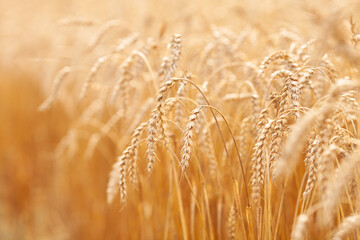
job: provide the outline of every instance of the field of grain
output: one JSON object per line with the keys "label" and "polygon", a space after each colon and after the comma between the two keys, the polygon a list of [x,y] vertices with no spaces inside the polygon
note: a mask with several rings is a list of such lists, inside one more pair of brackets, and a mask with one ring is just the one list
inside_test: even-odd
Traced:
{"label": "field of grain", "polygon": [[336,0],[301,1],[281,0],[246,1],[226,0],[141,0],[125,1],[121,0],[11,1],[0,0],[0,170],[0,239],[8,240],[127,239],[293,239],[360,239],[360,132],[359,109],[360,71],[360,2]]}

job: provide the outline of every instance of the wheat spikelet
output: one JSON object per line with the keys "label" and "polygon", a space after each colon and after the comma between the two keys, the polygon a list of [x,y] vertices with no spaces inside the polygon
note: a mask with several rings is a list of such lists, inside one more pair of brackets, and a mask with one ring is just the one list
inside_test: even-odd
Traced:
{"label": "wheat spikelet", "polygon": [[61,85],[63,81],[69,73],[71,69],[71,68],[66,66],[62,69],[59,72],[56,77],[54,81],[54,87],[53,87],[51,95],[38,107],[38,111],[45,111],[49,109],[54,101]]}
{"label": "wheat spikelet", "polygon": [[[230,77],[226,78],[225,77],[221,78],[221,81],[217,83],[217,85],[215,89],[214,95],[218,97],[219,97],[225,92],[226,92],[228,87],[234,82],[234,78],[233,75],[230,75]],[[222,72],[222,76],[224,73],[225,72]]]}
{"label": "wheat spikelet", "polygon": [[[358,110],[358,101],[357,103],[358,93],[355,91],[348,91],[340,96],[340,103],[344,105],[345,110],[349,112],[345,115],[345,119],[348,123],[352,124],[352,123],[357,121],[357,118],[356,113]],[[338,121],[341,121],[339,118]]]}
{"label": "wheat spikelet", "polygon": [[340,240],[344,239],[345,236],[349,234],[353,231],[360,227],[360,215],[353,215],[355,216],[350,216],[344,219],[337,229],[332,238],[334,240]]}
{"label": "wheat spikelet", "polygon": [[160,69],[158,73],[159,77],[163,76],[165,80],[165,76],[167,76],[167,73],[170,65],[170,61],[168,57],[166,55],[162,60],[160,67]]}
{"label": "wheat spikelet", "polygon": [[[328,179],[325,173],[321,180],[323,181],[321,191],[322,189],[322,197],[321,201],[323,209],[322,213],[324,217],[326,214],[326,219],[323,219],[322,224],[325,225],[329,225],[336,207],[340,195],[344,190],[347,184],[354,178],[359,167],[359,160],[360,150],[357,149],[347,157],[345,162],[344,160],[336,171],[335,176],[334,174],[334,179]],[[332,158],[334,155],[334,153],[343,151],[334,145],[331,145],[328,149],[332,151]]]}
{"label": "wheat spikelet", "polygon": [[[200,88],[202,92],[206,95],[209,93],[208,88],[209,83],[208,81],[204,81],[201,86]],[[207,104],[201,93],[199,92],[196,97],[196,102],[201,105],[205,105]]]}
{"label": "wheat spikelet", "polygon": [[[277,178],[284,175],[289,175],[293,170],[296,165],[298,159],[301,154],[302,149],[306,142],[306,137],[309,133],[311,129],[312,124],[319,118],[326,119],[328,115],[334,109],[334,104],[342,92],[350,90],[359,87],[359,85],[349,81],[342,80],[335,85],[332,90],[328,96],[324,106],[320,109],[312,113],[301,119],[294,125],[293,130],[285,144],[282,153],[282,155],[279,159],[275,164],[273,177]],[[291,161],[287,161],[287,159],[291,159]],[[320,137],[320,141],[322,141],[321,136]]]}
{"label": "wheat spikelet", "polygon": [[105,55],[99,58],[98,58],[91,68],[89,73],[88,74],[86,79],[80,92],[80,99],[81,99],[85,98],[91,83],[94,79],[96,74],[99,70],[109,58],[111,56],[107,55]]}
{"label": "wheat spikelet", "polygon": [[325,65],[325,69],[326,67],[327,69],[332,75],[332,77],[336,79],[338,76],[337,71],[334,64],[331,61],[328,54],[324,54],[323,58],[322,56],[322,61],[323,61]]}
{"label": "wheat spikelet", "polygon": [[[220,66],[223,64],[224,58],[224,52],[221,45],[216,39],[217,39],[217,35],[219,34],[216,27],[212,27],[212,33],[214,45],[214,55],[215,55],[211,61],[209,59],[208,63],[210,63],[209,65],[213,67],[216,66]],[[217,73],[219,79],[224,80],[224,75],[223,70],[219,70]],[[210,83],[214,83],[213,81]],[[219,89],[218,87],[217,89]]]}
{"label": "wheat spikelet", "polygon": [[175,108],[176,104],[177,103],[178,103],[177,99],[173,98],[169,98],[171,99],[167,99],[165,103],[165,108],[164,106],[165,111],[164,111],[166,116]]}
{"label": "wheat spikelet", "polygon": [[349,91],[341,95],[340,99],[353,110],[357,110],[358,108],[357,95],[358,95],[356,91]]}
{"label": "wheat spikelet", "polygon": [[168,126],[166,118],[166,105],[164,100],[160,105],[159,104],[157,109],[158,113],[158,118],[157,127],[159,130],[159,138],[160,140],[164,140],[164,143],[166,147],[168,146],[169,142],[168,136],[166,134],[168,130]]}
{"label": "wheat spikelet", "polygon": [[[78,150],[77,137],[78,133],[76,128],[74,127],[69,130],[66,135],[62,138],[55,151],[57,156],[61,156],[66,149],[68,146],[69,148],[70,156],[74,156],[77,150]],[[93,116],[98,110],[101,104],[101,99],[97,99],[91,103],[83,112],[80,117],[77,124],[90,121],[90,120]]]}
{"label": "wheat spikelet", "polygon": [[184,134],[184,140],[183,138],[184,144],[182,150],[182,158],[180,163],[181,169],[182,167],[182,172],[185,172],[189,165],[189,160],[191,159],[193,143],[193,139],[194,131],[196,127],[196,123],[199,117],[200,111],[202,107],[201,107],[194,109],[189,117]]}
{"label": "wheat spikelet", "polygon": [[139,33],[135,32],[133,32],[125,38],[120,41],[114,48],[113,53],[117,53],[118,54],[123,51],[126,47],[134,43],[138,40],[139,36]]}
{"label": "wheat spikelet", "polygon": [[292,30],[285,28],[281,28],[279,35],[279,37],[284,38],[288,40],[290,42],[296,43],[301,41],[301,37],[295,32]]}
{"label": "wheat spikelet", "polygon": [[329,125],[331,125],[333,133],[333,136],[330,138],[329,143],[338,146],[342,146],[347,144],[351,142],[351,136],[349,136],[349,132],[345,129],[340,126],[340,125],[336,123],[336,121],[332,119],[328,119],[327,122],[328,120]]}
{"label": "wheat spikelet", "polygon": [[[285,110],[290,109],[298,109],[300,106],[299,100],[300,98],[300,87],[299,80],[293,75],[295,74],[290,74],[286,79],[283,87],[281,91],[280,101],[280,105],[279,114],[283,113]],[[296,111],[292,111],[295,116],[295,118],[299,118],[300,117],[298,112]]]}
{"label": "wheat spikelet", "polygon": [[[147,167],[149,173],[151,173],[155,162],[156,155],[155,151],[156,149],[156,145],[155,140],[158,134],[161,138],[165,138],[166,142],[165,131],[165,123],[166,125],[165,116],[165,102],[166,96],[169,90],[173,87],[174,83],[179,80],[173,78],[162,85],[159,91],[158,96],[156,100],[156,106],[152,111],[147,130],[148,130],[147,145],[148,166]],[[158,127],[159,128],[159,134],[158,131]]]}
{"label": "wheat spikelet", "polygon": [[[278,161],[274,163],[274,167],[273,178],[277,179],[276,178],[283,174],[288,175],[291,173],[297,162],[298,157],[301,151],[303,146],[306,142],[306,136],[308,132],[311,128],[311,124],[316,120],[317,115],[318,114],[314,113],[307,116],[300,121],[292,128],[294,129],[288,138],[283,148],[282,155],[278,160]],[[292,158],[291,163],[285,159],[290,159]]]}
{"label": "wheat spikelet", "polygon": [[260,203],[259,202],[260,198],[261,188],[264,182],[265,166],[266,165],[265,160],[265,151],[267,136],[271,129],[272,125],[272,121],[269,121],[269,122],[265,124],[263,128],[260,132],[256,140],[254,151],[252,158],[252,172],[251,181],[252,193],[251,197],[254,204]]}
{"label": "wheat spikelet", "polygon": [[339,80],[338,80],[336,85],[335,85],[330,93],[328,98],[328,102],[335,102],[343,92],[353,91],[359,88],[360,86],[360,84],[356,82],[346,79],[341,79]]}
{"label": "wheat spikelet", "polygon": [[131,182],[135,184],[137,183],[137,178],[136,169],[138,156],[138,150],[140,139],[141,134],[143,133],[148,123],[146,121],[145,123],[141,123],[135,130],[132,136],[132,138],[129,150],[129,156],[128,171],[130,183]]}
{"label": "wheat spikelet", "polygon": [[299,47],[296,52],[296,61],[299,61],[304,62],[308,60],[309,59],[309,55],[306,55],[306,51],[308,50],[309,46],[313,44],[315,41],[315,39],[312,39],[310,40],[304,44]]}
{"label": "wheat spikelet", "polygon": [[78,138],[78,134],[76,130],[77,129],[70,129],[66,134],[61,140],[57,146],[55,150],[55,155],[58,157],[62,157],[66,150],[67,150],[68,148],[70,157],[74,156],[78,149],[77,138]]}
{"label": "wheat spikelet", "polygon": [[[175,105],[175,114],[174,112],[175,118],[175,123],[179,126],[181,126],[184,119],[183,108],[180,104],[176,104],[178,105]],[[185,81],[184,83],[183,81],[181,84],[180,82],[177,92],[177,96],[180,97],[184,97],[184,93],[186,85]],[[191,78],[190,76],[186,79],[190,79]]]}
{"label": "wheat spikelet", "polygon": [[111,130],[124,116],[124,115],[122,110],[118,110],[102,127],[100,130],[100,133],[96,133],[91,136],[87,147],[84,154],[86,159],[90,159],[91,155],[92,156],[95,149],[97,145],[102,137],[108,135]]}
{"label": "wheat spikelet", "polygon": [[272,54],[266,58],[265,59],[260,65],[259,67],[258,74],[257,78],[262,78],[266,70],[272,62],[282,59],[289,63],[292,68],[297,69],[298,67],[298,66],[295,62],[289,55],[289,54],[284,51],[279,51]]}
{"label": "wheat spikelet", "polygon": [[119,20],[110,20],[101,26],[99,30],[93,37],[90,41],[89,46],[89,50],[91,50],[95,48],[101,41],[105,34],[115,27],[117,27],[122,24],[121,23]]}
{"label": "wheat spikelet", "polygon": [[121,156],[119,156],[117,161],[113,164],[112,169],[108,183],[107,190],[107,200],[108,204],[112,203],[114,198],[118,191],[120,192],[121,201],[124,203],[126,202],[127,193],[126,190],[126,166],[127,164],[130,147],[127,147]]}
{"label": "wheat spikelet", "polygon": [[222,154],[221,161],[222,159],[221,166],[224,167],[226,162],[227,157],[227,153],[226,150],[227,149],[229,154],[231,154],[233,152],[234,148],[234,143],[233,139],[230,139],[225,143],[226,149],[224,148],[224,150]]}
{"label": "wheat spikelet", "polygon": [[170,49],[171,53],[170,57],[165,56],[162,61],[158,75],[163,78],[159,78],[161,84],[169,80],[173,75],[177,67],[178,62],[180,57],[182,45],[182,42],[181,35],[177,34],[174,34],[172,40],[168,46],[169,50]]}
{"label": "wheat spikelet", "polygon": [[175,34],[174,33],[173,38],[169,46],[171,53],[169,65],[169,69],[167,73],[167,77],[165,79],[167,80],[172,77],[173,73],[174,75],[175,70],[177,67],[178,61],[180,57],[182,45],[182,40],[181,35],[177,34]]}
{"label": "wheat spikelet", "polygon": [[293,227],[293,229],[291,235],[291,240],[300,240],[305,239],[305,235],[307,227],[309,221],[309,217],[305,214],[300,214],[296,219],[296,221]]}
{"label": "wheat spikelet", "polygon": [[317,164],[316,160],[319,156],[320,151],[318,150],[322,149],[319,146],[319,138],[318,136],[314,136],[310,138],[306,152],[306,155],[304,160],[308,174],[308,178],[306,184],[305,189],[303,193],[303,197],[306,198],[309,196],[315,184],[317,177],[316,178],[317,172]]}
{"label": "wheat spikelet", "polygon": [[84,158],[89,160],[92,156],[96,147],[100,141],[103,136],[102,134],[96,133],[94,135],[93,133],[89,140],[84,154]]}
{"label": "wheat spikelet", "polygon": [[145,42],[141,48],[137,51],[135,51],[137,55],[138,60],[134,63],[134,77],[136,77],[141,73],[143,68],[144,68],[145,62],[145,60],[152,50],[156,49],[156,44],[153,38],[147,38]]}
{"label": "wheat spikelet", "polygon": [[234,200],[233,203],[231,206],[227,222],[227,230],[228,238],[232,240],[235,240],[236,238],[236,223],[237,215],[236,204]]}
{"label": "wheat spikelet", "polygon": [[[207,127],[205,127],[202,132],[203,138],[203,139],[201,142],[207,154],[209,161],[209,173],[211,177],[215,177],[218,169],[218,165],[216,157],[214,150],[214,145],[209,131]],[[202,123],[198,124],[201,125],[201,124]]]}
{"label": "wheat spikelet", "polygon": [[137,153],[138,145],[140,140],[140,136],[146,127],[147,123],[141,123],[135,130],[132,136],[131,144],[127,147],[121,156],[119,156],[117,161],[113,165],[108,184],[107,189],[107,200],[109,205],[113,200],[118,191],[120,191],[120,195],[122,202],[126,202],[127,193],[126,190],[126,171],[128,172],[129,178],[131,183],[137,183],[136,170],[137,157]]}
{"label": "wheat spikelet", "polygon": [[246,157],[248,150],[247,148],[249,144],[249,136],[251,131],[251,127],[250,127],[252,124],[251,119],[253,118],[251,115],[250,117],[244,118],[242,121],[240,126],[239,141],[241,144],[239,145],[240,149],[240,153],[242,158],[246,158]]}
{"label": "wheat spikelet", "polygon": [[331,166],[333,163],[335,157],[336,145],[330,145],[324,152],[320,157],[319,161],[318,170],[318,179],[319,191],[321,195],[322,208],[320,212],[319,225],[322,227],[327,227],[331,226],[333,218],[332,217],[335,209],[331,207],[332,205],[332,201],[328,201],[327,197],[333,198],[333,192],[330,192],[332,183],[331,178]]}
{"label": "wheat spikelet", "polygon": [[154,110],[153,111],[150,118],[147,130],[148,131],[147,144],[147,148],[146,155],[147,153],[148,162],[147,171],[151,173],[153,169],[153,166],[155,162],[156,155],[155,151],[156,149],[155,140],[157,133],[157,123],[159,116],[159,115],[158,111]]}
{"label": "wheat spikelet", "polygon": [[357,34],[353,36],[352,39],[352,40],[355,44],[355,47],[360,40],[360,34]]}
{"label": "wheat spikelet", "polygon": [[87,122],[91,120],[98,111],[102,108],[104,104],[104,100],[106,100],[102,98],[104,97],[100,97],[95,100],[85,109],[81,115],[80,119],[79,117],[79,122]]}
{"label": "wheat spikelet", "polygon": [[114,103],[116,99],[118,91],[122,90],[121,91],[122,96],[122,108],[125,116],[127,107],[129,104],[129,82],[132,80],[133,76],[131,69],[134,59],[135,54],[133,51],[130,56],[127,57],[120,67],[121,71],[121,75],[116,82],[111,96],[111,102]]}
{"label": "wheat spikelet", "polygon": [[360,36],[357,33],[355,29],[355,25],[356,26],[352,16],[351,15],[349,20],[350,28],[352,36],[351,38],[352,44],[356,47],[359,40],[360,40]]}
{"label": "wheat spikelet", "polygon": [[[216,45],[215,45],[213,41],[211,41],[207,43],[204,48],[199,61],[199,67],[202,66],[202,68],[200,68],[200,71],[205,72],[206,69],[206,65],[205,65],[210,58],[210,56],[214,50]],[[204,64],[205,66],[203,66]]]}
{"label": "wheat spikelet", "polygon": [[282,114],[274,121],[273,126],[274,124],[271,137],[270,152],[270,168],[272,175],[274,172],[274,163],[279,160],[281,149],[281,145],[287,124],[287,116],[286,114]]}
{"label": "wheat spikelet", "polygon": [[301,76],[299,89],[300,91],[306,86],[311,90],[314,92],[315,92],[315,90],[311,80],[310,80],[312,76],[313,76],[315,72],[314,69],[310,68],[305,70],[305,74],[304,72]]}
{"label": "wheat spikelet", "polygon": [[[118,184],[120,189],[119,189],[121,200],[124,202],[126,202],[127,193],[126,190],[126,157],[128,154],[126,151],[124,154],[124,157],[120,157],[119,162],[119,175]],[[111,203],[111,200],[110,201]]]}
{"label": "wheat spikelet", "polygon": [[[259,94],[254,93],[253,95],[252,93],[251,100],[252,110],[252,114],[254,117],[259,115],[260,109],[260,99],[258,95]],[[253,129],[257,128],[256,127],[254,124]]]}
{"label": "wheat spikelet", "polygon": [[279,79],[286,79],[293,74],[295,74],[291,71],[286,69],[281,69],[276,71],[271,74],[270,80],[268,84],[268,89],[272,83]]}
{"label": "wheat spikelet", "polygon": [[268,109],[264,108],[266,109],[263,109],[260,113],[258,117],[257,126],[256,124],[257,133],[261,133],[260,132],[268,121]]}
{"label": "wheat spikelet", "polygon": [[[299,104],[300,96],[300,85],[299,80],[292,75],[288,78],[289,80],[289,84],[290,98],[291,102],[290,105],[290,109],[296,109],[300,107],[300,102]],[[295,115],[297,119],[298,118],[301,116],[299,116],[297,111],[295,111]]]}
{"label": "wheat spikelet", "polygon": [[150,110],[154,103],[154,99],[151,97],[142,102],[142,106],[139,110],[138,113],[135,118],[132,122],[132,123],[129,128],[128,134],[132,134],[130,133],[138,126],[139,126],[144,117]]}
{"label": "wheat spikelet", "polygon": [[280,95],[280,100],[278,100],[279,104],[278,108],[279,106],[278,114],[282,114],[283,113],[287,110],[289,109],[288,90],[288,84],[284,84],[284,86]]}
{"label": "wheat spikelet", "polygon": [[230,39],[229,36],[232,36],[235,38],[237,38],[233,36],[234,35],[229,29],[223,28],[213,28],[213,34],[216,42],[219,48],[227,54],[232,60],[237,61],[241,58],[235,46]]}

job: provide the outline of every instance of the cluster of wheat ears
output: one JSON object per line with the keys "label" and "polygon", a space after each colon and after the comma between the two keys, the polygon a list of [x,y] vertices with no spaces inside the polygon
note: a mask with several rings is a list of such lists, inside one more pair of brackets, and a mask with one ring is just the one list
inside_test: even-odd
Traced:
{"label": "cluster of wheat ears", "polygon": [[[112,166],[107,172],[107,185],[102,188],[108,207],[117,215],[127,214],[124,219],[138,218],[141,233],[127,233],[126,237],[150,239],[294,239],[358,239],[360,235],[360,181],[358,169],[360,165],[359,116],[360,110],[358,104],[360,85],[358,69],[359,59],[357,44],[360,39],[355,21],[348,17],[343,22],[347,29],[337,29],[329,19],[328,37],[306,39],[291,30],[283,29],[265,39],[270,48],[256,52],[257,30],[247,29],[239,33],[233,29],[212,25],[208,35],[197,41],[190,40],[185,34],[165,34],[165,26],[153,38],[139,32],[129,32],[120,38],[112,30],[123,27],[123,22],[114,19],[103,24],[84,18],[65,18],[58,23],[63,28],[99,26],[97,33],[93,34],[85,53],[56,72],[51,91],[38,109],[42,113],[54,111],[63,103],[65,110],[75,113],[67,133],[58,144],[55,151],[57,159],[84,159],[86,164],[100,157]],[[118,228],[116,221],[110,228]]]}

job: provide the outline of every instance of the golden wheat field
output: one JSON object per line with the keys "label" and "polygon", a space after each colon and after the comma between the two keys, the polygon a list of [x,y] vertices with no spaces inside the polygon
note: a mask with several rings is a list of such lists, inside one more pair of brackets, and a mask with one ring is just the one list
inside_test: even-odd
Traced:
{"label": "golden wheat field", "polygon": [[0,240],[62,240],[155,239],[248,239],[252,240],[271,239],[360,239],[360,123],[359,119],[360,61],[360,1],[328,0],[309,1],[271,0],[238,1],[234,0],[124,0],[9,1],[0,0]]}

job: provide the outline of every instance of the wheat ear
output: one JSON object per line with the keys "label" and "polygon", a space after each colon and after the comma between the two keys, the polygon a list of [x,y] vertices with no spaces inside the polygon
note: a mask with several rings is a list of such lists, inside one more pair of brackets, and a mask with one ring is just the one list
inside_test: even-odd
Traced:
{"label": "wheat ear", "polygon": [[117,161],[113,164],[112,171],[110,172],[110,176],[107,188],[107,200],[108,204],[112,203],[113,199],[119,190],[120,192],[121,201],[125,204],[127,195],[126,188],[126,167],[129,153],[130,147],[127,147],[121,156],[119,156]]}
{"label": "wheat ear", "polygon": [[57,75],[54,82],[54,87],[53,87],[51,95],[38,107],[38,111],[45,111],[49,109],[53,103],[61,85],[66,76],[68,75],[71,69],[69,69],[71,68],[67,66],[63,68],[62,68]]}
{"label": "wheat ear", "polygon": [[138,154],[138,150],[140,139],[141,134],[143,133],[148,123],[146,121],[145,123],[141,123],[135,130],[132,136],[132,138],[129,151],[129,158],[128,171],[130,183],[131,182],[135,184],[137,183],[137,173],[136,173]]}
{"label": "wheat ear", "polygon": [[189,117],[184,134],[184,144],[182,150],[182,158],[180,164],[181,167],[183,172],[185,172],[189,165],[189,160],[191,159],[193,143],[193,139],[194,131],[196,127],[196,123],[199,117],[200,111],[202,107],[201,107],[194,109]]}
{"label": "wheat ear", "polygon": [[233,203],[231,206],[228,218],[227,225],[228,238],[232,240],[235,240],[236,238],[236,221],[238,216],[237,213],[236,207],[236,203],[234,200]]}
{"label": "wheat ear", "polygon": [[96,61],[91,68],[89,73],[88,74],[86,79],[80,92],[80,99],[81,99],[85,98],[91,83],[94,79],[96,74],[99,70],[109,58],[109,55],[104,55],[96,60]]}
{"label": "wheat ear", "polygon": [[304,214],[300,214],[296,219],[291,235],[291,240],[301,240],[305,238],[305,235],[309,219],[308,215]]}
{"label": "wheat ear", "polygon": [[344,239],[345,236],[349,234],[353,231],[360,227],[360,215],[353,215],[355,216],[350,216],[344,219],[344,221],[340,224],[338,228],[334,234],[332,239],[335,240],[340,240]]}
{"label": "wheat ear", "polygon": [[147,152],[148,162],[147,169],[150,174],[153,170],[153,166],[155,162],[156,156],[155,149],[156,151],[156,138],[158,134],[161,138],[165,138],[165,141],[167,141],[165,134],[166,123],[165,116],[165,102],[168,91],[171,89],[176,81],[180,81],[177,79],[171,79],[164,83],[161,87],[159,91],[158,96],[156,100],[156,106],[152,111],[150,119],[148,123],[147,132],[148,130],[147,145]]}

